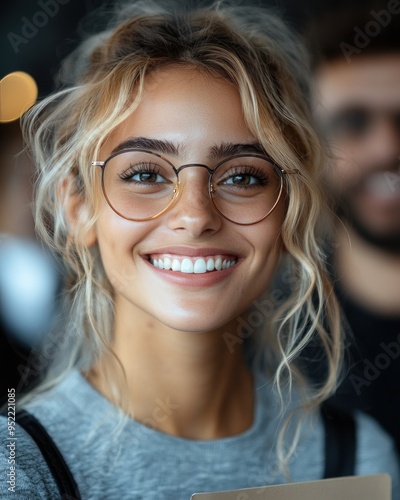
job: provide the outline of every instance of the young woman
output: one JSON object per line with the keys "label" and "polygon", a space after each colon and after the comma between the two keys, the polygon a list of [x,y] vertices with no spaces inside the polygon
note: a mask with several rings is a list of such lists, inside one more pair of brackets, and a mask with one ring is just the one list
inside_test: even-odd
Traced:
{"label": "young woman", "polygon": [[[195,492],[225,490],[324,478],[326,456],[324,428],[318,407],[334,389],[341,358],[341,340],[338,308],[324,270],[315,230],[323,205],[316,186],[324,157],[309,119],[304,55],[286,27],[261,9],[208,9],[176,13],[139,11],[137,6],[123,11],[110,30],[84,43],[81,54],[68,61],[71,84],[33,109],[26,121],[30,144],[39,172],[36,201],[37,230],[61,258],[66,266],[66,327],[51,337],[43,355],[50,366],[45,379],[23,404],[51,436],[72,474],[82,498],[187,499]],[[16,489],[31,498],[58,498],[55,478],[33,439],[17,425]],[[372,421],[358,415],[355,474],[389,472],[396,481],[398,469],[391,442]],[[327,379],[320,387],[308,387],[295,360],[310,341],[324,346]],[[268,288],[283,252],[290,266],[283,276],[294,292],[287,301],[279,288]],[[7,494],[7,484],[2,482],[1,494]],[[9,458],[3,448],[3,465]]]}

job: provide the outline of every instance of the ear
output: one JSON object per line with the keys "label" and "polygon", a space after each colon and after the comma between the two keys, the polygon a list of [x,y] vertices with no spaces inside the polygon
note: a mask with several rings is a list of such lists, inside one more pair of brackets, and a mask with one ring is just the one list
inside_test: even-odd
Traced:
{"label": "ear", "polygon": [[82,195],[75,190],[72,176],[70,176],[64,180],[58,192],[64,208],[65,215],[69,230],[69,238],[78,243],[82,244],[87,247],[93,246],[97,241],[96,231],[94,225],[89,229],[84,229],[90,217],[89,209],[86,201]]}

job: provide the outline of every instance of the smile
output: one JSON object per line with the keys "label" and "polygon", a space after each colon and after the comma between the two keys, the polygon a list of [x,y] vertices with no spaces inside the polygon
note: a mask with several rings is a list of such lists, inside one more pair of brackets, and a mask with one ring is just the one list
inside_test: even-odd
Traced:
{"label": "smile", "polygon": [[397,173],[391,172],[381,172],[370,175],[366,180],[365,183],[366,188],[369,193],[370,194],[378,198],[390,200],[394,200],[399,198],[400,194],[400,187],[398,181],[398,177]]}
{"label": "smile", "polygon": [[149,261],[155,268],[188,274],[202,274],[210,272],[225,270],[233,266],[237,263],[237,258],[233,256],[216,255],[207,257],[193,257],[177,255],[159,255],[155,256],[149,256]]}

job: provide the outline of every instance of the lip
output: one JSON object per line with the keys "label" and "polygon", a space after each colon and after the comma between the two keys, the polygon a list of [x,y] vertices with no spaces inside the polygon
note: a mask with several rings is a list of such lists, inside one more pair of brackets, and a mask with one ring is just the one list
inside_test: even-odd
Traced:
{"label": "lip", "polygon": [[390,171],[379,172],[372,174],[366,178],[363,184],[363,188],[367,195],[373,198],[384,201],[387,200],[388,202],[395,201],[400,199],[400,189],[398,185],[400,170],[399,173]]}
{"label": "lip", "polygon": [[[161,279],[177,285],[189,287],[205,287],[215,285],[228,278],[240,265],[242,258],[238,255],[226,249],[220,248],[198,248],[178,246],[171,246],[156,249],[141,255],[144,262],[156,276]],[[197,257],[203,257],[217,255],[225,255],[234,257],[237,261],[235,265],[227,269],[201,274],[188,274],[161,269],[157,268],[151,264],[148,257],[155,254],[174,254],[178,256]]]}
{"label": "lip", "polygon": [[357,198],[363,203],[370,205],[372,210],[373,208],[380,209],[380,208],[389,210],[392,209],[398,209],[400,206],[400,191],[394,189],[393,192],[385,192],[373,191],[369,189],[360,189],[357,194]]}
{"label": "lip", "polygon": [[154,249],[142,254],[143,257],[153,254],[173,254],[181,256],[196,257],[204,257],[216,255],[223,255],[232,256],[238,260],[242,257],[238,254],[231,251],[233,250],[228,249],[213,247],[198,247],[172,246],[168,246],[170,247],[165,247]]}

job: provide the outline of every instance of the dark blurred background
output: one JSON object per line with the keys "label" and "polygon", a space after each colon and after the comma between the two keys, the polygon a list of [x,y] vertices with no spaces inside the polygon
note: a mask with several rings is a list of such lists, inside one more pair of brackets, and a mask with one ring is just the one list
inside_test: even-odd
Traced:
{"label": "dark blurred background", "polygon": [[[12,71],[26,71],[34,77],[39,86],[39,96],[44,96],[52,90],[53,79],[57,72],[60,61],[77,45],[81,35],[93,29],[93,13],[100,8],[112,9],[113,0],[18,0],[13,2],[4,2],[1,8],[0,71],[0,79]],[[346,2],[330,0],[304,0],[300,2],[293,0],[258,1],[258,4],[271,6],[278,9],[289,22],[296,28],[301,27],[310,17],[313,13],[318,12],[332,5],[336,5]],[[37,15],[39,11],[44,12],[46,4],[49,13],[44,16]],[[32,30],[30,24],[33,20],[36,25]],[[213,3],[202,0],[201,5]],[[190,4],[190,0],[182,3]],[[25,38],[24,41],[17,37]]]}

